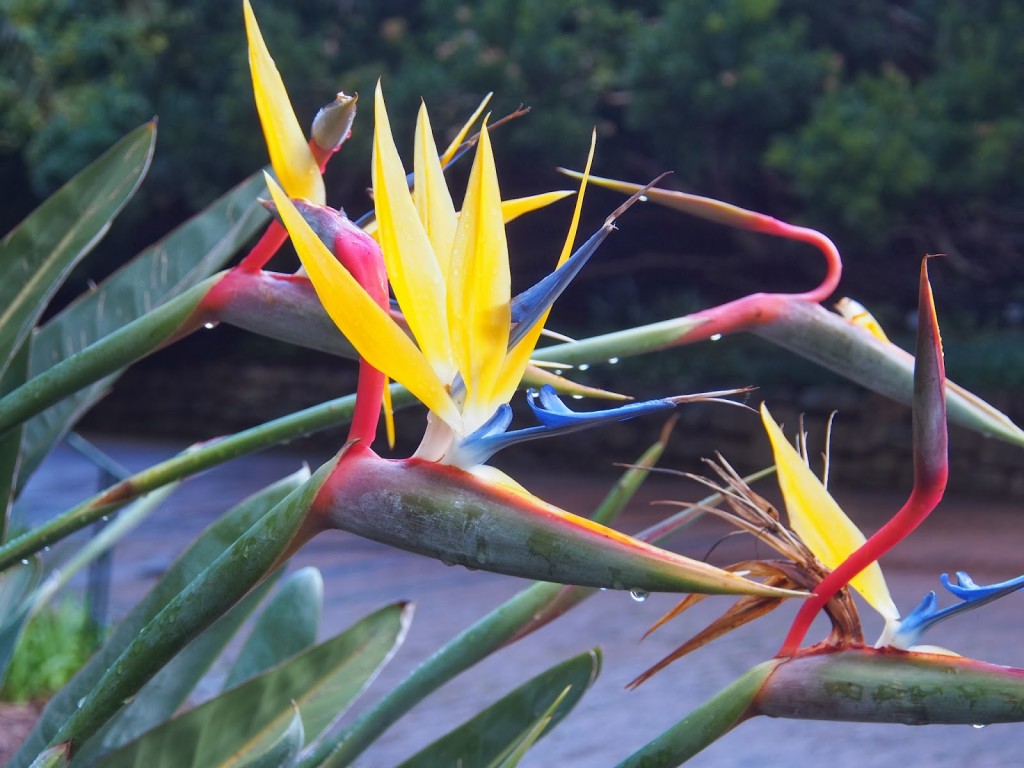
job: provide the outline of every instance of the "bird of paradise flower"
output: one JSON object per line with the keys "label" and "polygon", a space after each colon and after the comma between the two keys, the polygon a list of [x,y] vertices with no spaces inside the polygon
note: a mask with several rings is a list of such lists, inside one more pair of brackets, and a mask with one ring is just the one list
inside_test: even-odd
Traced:
{"label": "bird of paradise flower", "polygon": [[[513,298],[504,227],[511,208],[501,200],[488,131],[481,130],[463,204],[457,212],[443,175],[444,153],[437,152],[425,107],[419,112],[412,188],[394,143],[380,84],[374,99],[375,124],[372,167],[376,224],[372,236],[338,212],[309,199],[295,201],[268,176],[274,209],[288,231],[305,270],[327,312],[360,355],[360,377],[350,439],[316,495],[304,538],[320,528],[337,527],[454,563],[537,578],[620,588],[795,595],[650,546],[546,504],[485,462],[496,452],[510,444],[666,409],[704,395],[635,403],[594,413],[573,413],[549,387],[529,396],[540,425],[508,432],[513,417],[508,401],[519,386],[552,303],[609,233],[623,206],[580,249],[572,250],[579,222],[582,187],[556,271],[534,287]],[[387,379],[401,383],[429,408],[428,426],[420,448],[410,460],[382,460],[372,449]],[[260,76],[275,69],[264,61],[253,66],[257,103],[268,103],[273,126],[264,123],[267,142],[288,144],[269,153],[281,163],[299,163],[305,172],[276,171],[281,179],[315,180],[314,159],[295,135],[297,122],[272,117],[291,110],[279,78]],[[553,200],[548,194],[511,207],[517,214]],[[389,302],[389,283],[405,323],[397,323]],[[259,35],[251,9],[247,9],[250,40]],[[249,49],[258,59],[270,55],[258,43]]]}

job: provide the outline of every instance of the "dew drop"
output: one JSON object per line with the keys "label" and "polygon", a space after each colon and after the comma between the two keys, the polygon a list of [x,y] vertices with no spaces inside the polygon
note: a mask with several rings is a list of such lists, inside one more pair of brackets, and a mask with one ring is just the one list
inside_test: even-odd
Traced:
{"label": "dew drop", "polygon": [[600,591],[605,592],[607,591],[607,588],[605,587],[600,587]]}
{"label": "dew drop", "polygon": [[984,724],[972,724],[971,728],[975,729],[979,729],[979,730],[984,728],[987,726]]}
{"label": "dew drop", "polygon": [[619,363],[620,360],[619,357],[612,357],[607,360],[607,364],[613,365]]}
{"label": "dew drop", "polygon": [[204,328],[208,330],[215,328],[215,324],[211,322],[208,322],[204,324]]}
{"label": "dew drop", "polygon": [[590,365],[586,363],[584,363],[577,366],[577,367],[579,371],[585,371],[589,369]]}
{"label": "dew drop", "polygon": [[560,376],[565,372],[561,369],[555,369],[554,374]]}
{"label": "dew drop", "polygon": [[85,701],[85,697],[83,697],[78,700],[77,704],[77,708],[81,708],[84,705]]}
{"label": "dew drop", "polygon": [[21,561],[21,564],[24,565],[28,565],[29,563],[28,559],[24,559],[24,557]]}
{"label": "dew drop", "polygon": [[722,334],[720,333],[715,333],[709,337],[711,341],[717,341],[722,339]]}
{"label": "dew drop", "polygon": [[109,522],[109,516],[105,515],[101,517],[101,521],[104,522]]}
{"label": "dew drop", "polygon": [[637,602],[644,602],[648,598],[649,594],[648,592],[643,590],[637,589],[630,589],[630,595],[633,600]]}
{"label": "dew drop", "polygon": [[648,200],[648,196],[646,195],[640,195],[638,199],[639,202],[647,202]]}
{"label": "dew drop", "polygon": [[43,550],[45,552],[49,552],[51,549],[51,547],[49,546],[45,546]]}
{"label": "dew drop", "polygon": [[577,400],[581,400],[583,399],[583,395],[579,394],[574,394],[573,396],[572,394],[572,399]]}

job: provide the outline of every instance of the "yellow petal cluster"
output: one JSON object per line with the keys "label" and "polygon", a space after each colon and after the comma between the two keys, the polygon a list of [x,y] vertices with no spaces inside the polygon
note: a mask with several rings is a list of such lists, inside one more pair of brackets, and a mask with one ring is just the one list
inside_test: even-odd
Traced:
{"label": "yellow petal cluster", "polygon": [[[519,384],[543,324],[543,319],[512,350],[508,350],[511,327],[511,284],[504,221],[561,198],[562,192],[505,202],[501,199],[492,149],[486,129],[481,131],[465,196],[458,212],[449,192],[425,107],[420,110],[415,133],[414,162],[415,186],[410,193],[406,173],[393,138],[380,84],[376,90],[372,170],[376,223],[374,235],[381,246],[391,286],[415,340],[415,344],[387,313],[376,307],[318,239],[280,190],[272,188],[274,198],[308,273],[328,313],[364,358],[391,378],[407,387],[457,434],[468,435],[490,417],[500,404],[507,402]],[[562,257],[567,259],[578,224],[578,205]]]}

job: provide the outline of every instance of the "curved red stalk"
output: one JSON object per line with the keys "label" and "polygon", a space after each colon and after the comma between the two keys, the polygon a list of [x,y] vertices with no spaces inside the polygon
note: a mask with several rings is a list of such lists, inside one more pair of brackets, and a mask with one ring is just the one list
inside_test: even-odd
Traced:
{"label": "curved red stalk", "polygon": [[921,268],[917,340],[915,360],[913,424],[914,450],[914,486],[906,503],[889,521],[818,584],[810,598],[802,605],[777,656],[791,656],[796,653],[814,618],[830,599],[866,567],[877,560],[920,525],[942,499],[948,476],[947,441],[945,410],[945,374],[939,333],[927,271],[927,258]]}
{"label": "curved red stalk", "polygon": [[815,230],[788,224],[772,217],[747,211],[741,228],[768,235],[805,242],[815,246],[825,255],[827,271],[821,283],[810,291],[799,293],[757,293],[692,314],[691,319],[702,320],[701,324],[684,335],[681,340],[688,342],[709,338],[713,336],[735,333],[772,322],[779,315],[786,303],[793,301],[823,302],[835,291],[841,278],[842,266],[841,257],[836,247],[828,237]]}
{"label": "curved red stalk", "polygon": [[[263,268],[282,246],[287,239],[287,231],[276,219],[271,221],[270,225],[250,252],[243,259],[238,266],[241,271],[256,272]],[[327,164],[342,144],[329,149],[321,148],[313,139],[309,139],[309,146],[319,167],[321,174],[325,172]]]}
{"label": "curved red stalk", "polygon": [[[335,237],[333,251],[338,260],[381,308],[388,312],[390,307],[387,275],[382,253],[375,240],[345,218],[344,225]],[[375,437],[382,407],[386,376],[360,356],[356,400],[348,440],[358,440],[368,447]]]}
{"label": "curved red stalk", "polygon": [[342,144],[339,144],[334,147],[327,149],[320,146],[312,139],[309,140],[309,145],[322,174],[324,172],[328,163],[333,156],[340,148]]}

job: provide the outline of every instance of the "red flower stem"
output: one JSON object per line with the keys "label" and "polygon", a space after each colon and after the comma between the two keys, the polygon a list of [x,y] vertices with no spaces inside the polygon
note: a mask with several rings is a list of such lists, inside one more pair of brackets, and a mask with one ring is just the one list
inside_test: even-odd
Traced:
{"label": "red flower stem", "polygon": [[[341,264],[381,308],[388,312],[390,307],[387,275],[382,253],[377,243],[364,232],[346,219],[349,228],[342,228],[336,236],[333,249],[336,257]],[[383,392],[386,381],[385,375],[360,357],[356,399],[348,440],[357,440],[366,446],[371,445],[375,437],[383,404]]]}
{"label": "red flower stem", "polygon": [[836,247],[828,237],[815,230],[788,224],[772,217],[749,213],[742,226],[749,230],[778,237],[805,242],[816,246],[825,256],[827,269],[825,277],[818,286],[807,292],[790,294],[784,293],[762,293],[752,294],[730,302],[698,312],[690,316],[692,320],[701,320],[700,324],[683,336],[682,341],[692,342],[718,335],[729,335],[771,323],[778,317],[786,303],[794,301],[822,302],[835,292],[841,277],[842,269],[841,257]]}
{"label": "red flower stem", "polygon": [[[250,252],[243,259],[238,266],[242,271],[255,272],[263,268],[282,246],[287,239],[287,231],[275,218],[260,239]],[[309,146],[322,174],[325,170],[327,165],[340,146],[329,149],[322,148],[310,139]]]}
{"label": "red flower stem", "polygon": [[284,227],[275,219],[271,221],[270,225],[253,248],[243,259],[237,268],[244,272],[259,272],[281,247],[288,238],[288,234]]}
{"label": "red flower stem", "polygon": [[882,556],[920,525],[942,498],[947,474],[944,472],[925,487],[914,489],[904,506],[879,530],[817,585],[812,594],[802,605],[777,656],[791,656],[795,655],[814,619],[827,602],[863,570]]}
{"label": "red flower stem", "polygon": [[918,318],[918,331],[915,355],[913,426],[914,462],[914,487],[906,503],[887,523],[819,583],[808,600],[802,605],[778,655],[791,656],[797,652],[815,616],[835,594],[872,563],[876,561],[919,526],[937,505],[943,496],[948,476],[947,438],[945,404],[945,375],[939,330],[928,276],[926,257],[921,266]]}

